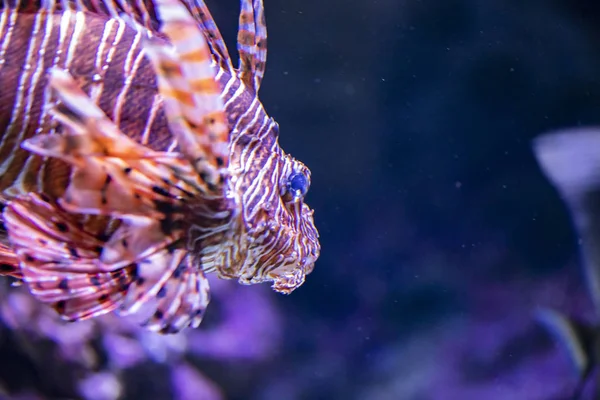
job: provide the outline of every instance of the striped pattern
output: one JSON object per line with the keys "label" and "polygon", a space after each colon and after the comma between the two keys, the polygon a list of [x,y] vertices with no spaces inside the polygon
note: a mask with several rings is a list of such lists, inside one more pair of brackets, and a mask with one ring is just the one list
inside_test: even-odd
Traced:
{"label": "striped pattern", "polygon": [[[4,213],[5,224],[23,267],[29,265],[37,273],[23,273],[34,294],[51,302],[66,319],[84,319],[115,309],[124,314],[135,313],[148,299],[159,298],[155,313],[146,323],[149,328],[168,334],[199,323],[210,296],[204,272],[216,272],[221,278],[234,278],[245,285],[272,280],[274,290],[288,294],[301,284],[319,256],[320,247],[311,209],[303,202],[310,183],[310,172],[303,164],[283,152],[278,143],[279,126],[266,113],[257,96],[264,73],[266,57],[266,30],[262,0],[242,0],[238,38],[239,67],[235,70],[221,36],[203,0],[69,0],[59,1],[4,0],[0,16],[0,85],[9,88],[0,95],[0,194],[8,204]],[[50,218],[44,210],[53,210],[64,219],[25,237],[15,234],[19,227]],[[83,233],[102,241],[102,250],[91,255],[77,246]],[[36,257],[41,241],[53,243],[47,251],[64,260],[58,265]],[[99,263],[94,271],[76,269],[95,258]],[[63,233],[61,226],[79,226],[82,221],[84,232],[74,229]],[[57,244],[58,237],[73,244],[66,251]],[[0,248],[0,259],[10,259],[11,253]]]}
{"label": "striped pattern", "polygon": [[239,75],[247,87],[257,94],[263,77],[266,64],[266,60],[267,32],[262,0],[254,0],[250,1],[242,1],[242,5],[239,20],[239,28],[237,41],[237,45],[240,58]]}
{"label": "striped pattern", "polygon": [[229,133],[219,87],[215,78],[211,54],[203,35],[187,9],[176,0],[164,0],[164,7],[160,7],[160,18],[163,23],[162,31],[168,38],[174,49],[148,37],[146,45],[146,53],[153,62],[155,68],[158,72],[158,86],[165,103],[170,126],[180,144],[180,152],[189,159],[198,173],[207,182],[209,191],[222,197],[228,162],[228,145]]}
{"label": "striped pattern", "polygon": [[0,25],[0,48],[4,50],[0,65],[0,85],[4,88],[0,106],[0,129],[3,133],[0,143],[0,189],[6,199],[16,195],[34,191],[42,191],[57,196],[66,185],[68,171],[63,164],[52,160],[46,162],[18,147],[23,140],[43,132],[54,132],[57,126],[48,113],[49,106],[54,103],[47,81],[46,72],[49,68],[58,67],[68,70],[117,125],[134,139],[142,141],[143,132],[147,132],[144,143],[153,148],[163,148],[172,144],[161,106],[145,100],[156,96],[155,77],[148,61],[143,55],[140,41],[141,35],[127,27],[123,20],[109,19],[105,16],[73,11],[54,13],[62,8],[56,3],[46,3],[45,7],[35,12],[18,12],[19,8],[11,8],[4,3]]}

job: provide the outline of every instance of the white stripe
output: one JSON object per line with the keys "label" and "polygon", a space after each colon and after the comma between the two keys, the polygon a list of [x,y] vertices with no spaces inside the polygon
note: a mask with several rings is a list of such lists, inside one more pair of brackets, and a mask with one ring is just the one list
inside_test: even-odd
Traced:
{"label": "white stripe", "polygon": [[[46,19],[45,30],[41,45],[38,51],[39,56],[36,69],[30,85],[27,97],[27,103],[25,113],[27,117],[27,121],[29,120],[37,86],[44,71],[44,57],[45,51],[52,33],[53,13],[54,4],[51,4],[49,12]],[[37,157],[29,154],[23,169],[19,174],[17,180],[12,184],[10,188],[7,188],[6,193],[10,193],[12,187],[16,187],[17,192],[24,193],[23,182],[28,170],[29,170],[31,161]],[[39,185],[40,176],[38,174],[37,179]],[[13,152],[14,155],[17,152]]]}
{"label": "white stripe", "polygon": [[[46,19],[45,30],[41,45],[38,51],[39,58],[37,63],[37,67],[35,71],[29,88],[25,113],[27,122],[30,119],[32,105],[35,97],[35,92],[41,76],[44,71],[44,58],[45,50],[48,44],[52,31],[53,14],[52,13],[55,4],[51,4],[49,12]],[[24,180],[30,168],[31,161],[37,158],[29,153],[25,163],[25,164],[16,179],[10,187],[6,188],[4,192],[10,195],[16,195],[25,193]],[[43,182],[42,174],[38,173],[36,181],[38,188],[41,188],[40,183]],[[45,92],[49,90],[47,86]],[[38,130],[41,128],[38,125]]]}
{"label": "white stripe", "polygon": [[[254,219],[262,209],[264,204],[272,204],[275,197],[279,195],[280,190],[279,185],[279,179],[275,182],[270,182],[270,190],[264,188],[264,181],[269,179],[264,177],[267,173],[278,178],[280,175],[280,167],[278,161],[279,157],[273,154],[261,169],[261,174],[257,177],[255,181],[261,181],[254,186],[257,193],[253,192],[247,196],[246,204],[254,203],[254,199],[258,195],[262,195],[255,203],[259,206],[254,207],[254,210],[245,210],[250,212],[246,215],[250,219]],[[251,192],[251,188],[248,188],[247,192]],[[274,164],[274,168],[270,169],[272,164]]]}
{"label": "white stripe", "polygon": [[215,81],[219,82],[220,79],[224,72],[224,69],[220,68],[217,64],[217,63],[213,58],[211,61],[211,66],[217,70],[217,74],[215,76]]}
{"label": "white stripe", "polygon": [[[266,112],[264,115],[265,122],[267,122],[267,124],[263,123],[259,129],[256,132],[258,139],[262,141],[262,140],[266,138],[269,133],[274,129],[276,124],[275,125],[274,120],[266,116]],[[266,128],[265,127],[264,129],[265,125],[269,125]]]}
{"label": "white stripe", "polygon": [[76,21],[67,52],[67,57],[65,63],[67,69],[70,68],[73,58],[74,54],[79,43],[79,38],[84,27],[85,23],[85,14],[82,12],[75,12],[75,19]]}
{"label": "white stripe", "polygon": [[122,106],[128,92],[131,87],[135,73],[138,69],[140,64],[144,58],[144,52],[139,50],[135,62],[131,66],[133,55],[138,48],[142,35],[140,31],[138,31],[135,36],[133,42],[125,60],[123,73],[125,77],[125,82],[116,98],[115,105],[113,111],[114,118],[113,119],[115,124],[119,126],[120,122]]}
{"label": "white stripe", "polygon": [[106,53],[106,57],[103,57],[106,44],[113,30],[113,27],[116,21],[113,19],[109,19],[104,26],[103,32],[96,54],[96,58],[94,63],[96,74],[92,77],[93,83],[90,90],[90,97],[97,105],[103,92],[104,86],[103,66],[107,63],[110,51]]}
{"label": "white stripe", "polygon": [[102,67],[102,72],[105,72],[108,68],[111,62],[113,57],[116,50],[116,46],[118,45],[122,38],[126,27],[126,23],[120,19],[115,20],[118,24],[118,28],[108,53],[105,64]]}
{"label": "white stripe", "polygon": [[[250,146],[247,146],[242,152],[239,157],[240,163],[239,161],[240,167],[245,171],[249,165],[245,165],[248,163],[248,160],[252,160],[254,158],[254,154],[260,146],[254,146],[249,150]],[[252,108],[250,107],[244,115],[238,119],[236,126],[233,131],[235,132],[239,132],[234,143],[237,144],[238,140],[247,129],[247,128],[253,126],[250,124],[246,124],[246,128],[243,132],[238,131],[238,126]],[[263,109],[260,107],[256,107],[255,114],[255,119],[257,113]],[[254,135],[250,135],[255,140],[259,140]],[[254,100],[252,104],[255,104]],[[255,98],[256,102],[258,100]],[[247,154],[250,152],[252,154]]]}
{"label": "white stripe", "polygon": [[[277,171],[277,161],[278,155],[272,154],[261,167],[257,176],[256,176],[243,194],[242,199],[243,204],[247,205],[251,203],[251,200],[255,198],[258,192],[263,191],[269,193],[264,187],[264,182],[269,179],[265,179],[265,175],[272,172],[271,166],[275,163],[275,167],[272,174],[276,176],[275,172]],[[249,210],[249,207],[244,207],[244,220],[250,220],[256,216],[256,212],[258,212],[260,207],[255,207],[257,210]],[[273,188],[273,190],[277,190],[280,188]],[[260,202],[256,204],[260,204]]]}
{"label": "white stripe", "polygon": [[151,109],[149,113],[148,119],[145,125],[141,140],[141,144],[146,145],[148,144],[149,137],[150,131],[152,127],[157,114],[162,104],[162,97],[157,93],[154,97]]}
{"label": "white stripe", "polygon": [[[8,21],[10,13],[15,11],[8,7],[8,0],[3,0],[3,7],[2,13],[0,17],[0,38],[4,38],[8,42],[10,41],[10,37],[5,37],[4,30]],[[3,58],[5,53],[0,53],[0,67],[4,63]],[[3,44],[2,49],[8,44],[4,43]]]}
{"label": "white stripe", "polygon": [[170,146],[168,147],[167,152],[170,153],[174,152],[178,144],[178,143],[177,139],[173,139],[173,140]]}
{"label": "white stripe", "polygon": [[[17,87],[17,94],[11,115],[11,119],[5,132],[0,149],[5,145],[5,140],[12,135],[12,130],[14,126],[15,122],[22,119],[22,126],[16,137],[16,145],[19,146],[22,140],[28,125],[29,119],[29,115],[22,115],[26,86],[31,76],[31,64],[36,54],[36,47],[38,35],[42,20],[46,15],[46,10],[36,13],[34,21],[34,26],[31,35],[25,61],[20,77],[19,83]],[[17,152],[13,150],[8,157],[1,162],[0,169],[0,175],[3,175],[7,170],[12,160]]]}
{"label": "white stripe", "polygon": [[[224,109],[227,111],[228,108],[237,98],[238,97],[245,92],[245,88],[243,84],[240,82],[240,84],[235,93],[229,99],[225,101],[224,105]],[[229,91],[230,87],[234,82],[238,80],[232,75],[229,81],[226,86],[223,90],[222,92],[222,96],[224,96]]]}
{"label": "white stripe", "polygon": [[[3,41],[2,46],[0,49],[0,68],[5,62],[5,55],[8,47],[11,40],[18,13],[16,9],[10,9],[10,18],[8,27],[6,32],[3,36]],[[3,10],[3,21],[5,14],[9,9],[8,7]]]}
{"label": "white stripe", "polygon": [[[247,164],[252,162],[250,161],[255,157],[254,153],[259,150],[261,146],[257,145],[253,146],[247,146],[243,149],[239,156],[239,164],[243,171],[247,171],[251,165]],[[259,139],[255,133],[247,136],[251,136],[254,141],[260,141],[260,137]],[[238,141],[241,137],[243,133],[241,133],[235,138],[234,144],[237,145]],[[263,126],[269,122],[269,120],[265,118],[265,120],[259,129],[259,132]]]}
{"label": "white stripe", "polygon": [[63,52],[63,47],[66,43],[67,32],[68,32],[70,25],[70,21],[72,13],[69,11],[63,13],[61,19],[60,23],[60,27],[59,44],[57,49],[55,58],[53,62],[53,66],[58,66],[60,61],[61,56]]}
{"label": "white stripe", "polygon": [[[259,108],[258,106],[257,108],[257,103],[259,103],[258,98],[255,97],[246,111],[238,117],[237,121],[235,125],[232,130],[232,132],[239,132],[243,131],[239,129],[240,124],[243,122],[253,109],[254,108],[256,113]],[[245,124],[246,128],[250,124]],[[242,130],[245,131],[246,129]]]}

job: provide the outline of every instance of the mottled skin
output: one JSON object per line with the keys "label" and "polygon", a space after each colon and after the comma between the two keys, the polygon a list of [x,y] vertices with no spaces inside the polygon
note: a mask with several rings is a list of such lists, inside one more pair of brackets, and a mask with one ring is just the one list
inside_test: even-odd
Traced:
{"label": "mottled skin", "polygon": [[[123,12],[155,35],[154,41],[165,44],[169,41],[162,31],[153,1],[128,2],[70,3],[85,13],[64,12],[59,4],[24,1],[18,5],[5,1],[0,16],[0,127],[0,194],[4,203],[29,193],[43,193],[43,198],[33,197],[16,204],[24,210],[22,216],[39,207],[39,202],[55,203],[71,182],[70,167],[58,158],[43,158],[19,147],[24,140],[42,133],[66,132],[47,111],[47,106],[56,102],[55,94],[48,84],[47,70],[54,66],[66,70],[125,135],[152,151],[180,152],[166,117],[163,100],[157,89],[156,72],[143,51],[144,35],[116,16]],[[284,153],[278,145],[278,126],[265,112],[257,97],[266,58],[266,33],[261,1],[242,1],[238,42],[241,66],[234,70],[220,35],[203,2],[185,3],[208,42],[228,128],[228,165],[221,197],[209,196],[202,201],[203,212],[227,211],[226,216],[202,218],[203,213],[182,220],[189,221],[185,233],[185,250],[194,255],[194,266],[207,272],[215,271],[223,278],[236,278],[243,283],[255,283],[272,280],[277,291],[289,293],[303,282],[305,275],[311,272],[321,250],[311,211],[302,200],[310,184],[310,171],[302,164]],[[109,243],[120,221],[113,218],[69,213],[68,218],[83,222],[82,232],[90,234],[102,243]],[[5,242],[6,247],[0,255],[0,261],[9,264],[27,261],[13,256],[11,243]],[[212,227],[227,226],[227,230],[203,237],[197,231],[199,227]],[[117,278],[127,287],[126,279],[135,280],[136,270],[131,268]],[[98,311],[80,314],[81,318],[97,315],[111,307],[105,307]],[[118,279],[103,272],[105,280]],[[74,111],[58,108],[67,116]],[[6,272],[19,274],[17,267]]]}

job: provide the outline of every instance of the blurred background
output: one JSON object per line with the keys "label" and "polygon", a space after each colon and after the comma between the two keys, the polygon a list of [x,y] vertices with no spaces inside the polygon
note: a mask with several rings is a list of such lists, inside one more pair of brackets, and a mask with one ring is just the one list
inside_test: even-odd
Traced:
{"label": "blurred background", "polygon": [[[590,0],[444,0],[387,0],[345,1],[265,0],[270,50],[261,98],[268,112],[281,124],[281,147],[311,167],[313,182],[308,198],[321,234],[322,256],[304,285],[289,297],[273,293],[267,285],[246,287],[230,282],[213,282],[213,300],[201,328],[182,335],[161,338],[111,317],[63,326],[50,311],[39,309],[21,289],[4,287],[1,313],[0,376],[9,399],[266,399],[417,399],[568,399],[578,379],[568,357],[533,318],[536,311],[547,306],[588,319],[593,313],[581,271],[576,238],[564,203],[540,171],[531,151],[531,139],[551,129],[600,124],[600,4]],[[235,0],[210,1],[209,5],[233,53],[239,3]]]}

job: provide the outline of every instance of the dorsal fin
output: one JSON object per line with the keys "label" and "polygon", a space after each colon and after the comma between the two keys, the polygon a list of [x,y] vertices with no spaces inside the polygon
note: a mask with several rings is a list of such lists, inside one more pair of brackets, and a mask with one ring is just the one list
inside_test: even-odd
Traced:
{"label": "dorsal fin", "polygon": [[117,18],[122,14],[127,15],[151,31],[157,32],[159,27],[159,22],[155,14],[153,1],[149,0],[6,0],[0,5],[0,9],[7,7],[16,9],[22,12],[28,13],[29,12],[34,13],[43,9],[53,12],[64,11],[62,10],[83,11],[106,16],[110,18]]}
{"label": "dorsal fin", "polygon": [[241,0],[241,10],[239,18],[239,29],[238,33],[237,44],[240,60],[238,72],[239,77],[243,80],[247,87],[254,91],[254,93],[258,93],[264,74],[266,64],[267,50],[267,33],[265,17],[263,5],[263,0]]}
{"label": "dorsal fin", "polygon": [[182,0],[182,2],[189,10],[201,29],[217,62],[222,69],[232,72],[233,68],[232,62],[226,45],[220,32],[208,8],[203,0]]}
{"label": "dorsal fin", "polygon": [[[150,31],[157,34],[160,30],[161,22],[155,10],[155,0],[6,0],[0,4],[0,8],[16,8],[23,12],[35,12],[41,9],[45,9],[54,12],[63,10],[84,11],[102,15],[112,18],[117,18],[124,15],[130,18]],[[233,65],[225,43],[219,30],[208,8],[203,0],[182,0],[181,4],[186,7],[204,35],[210,47],[213,58],[220,68],[233,73]]]}

